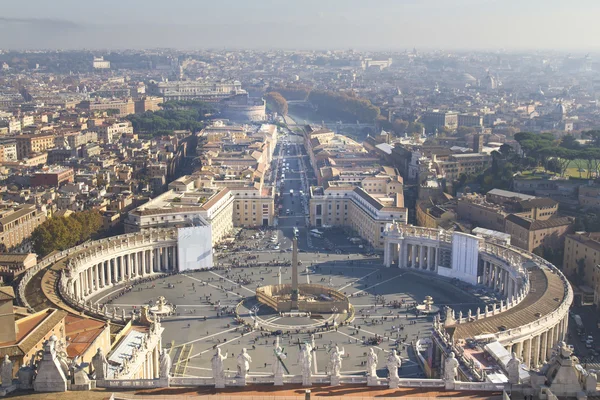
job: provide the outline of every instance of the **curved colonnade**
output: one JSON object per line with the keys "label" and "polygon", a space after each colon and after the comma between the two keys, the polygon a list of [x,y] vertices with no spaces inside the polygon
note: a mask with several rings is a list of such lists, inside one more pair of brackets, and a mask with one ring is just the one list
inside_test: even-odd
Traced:
{"label": "curved colonnade", "polygon": [[119,284],[132,283],[137,280],[177,271],[177,262],[178,258],[176,229],[155,229],[147,231],[116,236],[86,243],[55,254],[43,260],[25,274],[19,283],[17,293],[18,302],[29,309],[33,309],[27,299],[26,287],[35,275],[50,267],[60,271],[56,289],[62,298],[68,305],[97,317],[102,317],[117,322],[125,322],[130,316],[116,314],[91,303],[90,298]]}
{"label": "curved colonnade", "polygon": [[[553,347],[566,337],[568,325],[568,311],[573,298],[572,289],[564,276],[556,267],[539,257],[511,246],[504,246],[477,238],[477,263],[472,276],[476,283],[494,291],[503,298],[499,303],[465,316],[461,314],[457,316],[451,311],[445,327],[454,326],[452,338],[444,334],[439,338],[452,341],[491,335],[508,350],[516,352],[528,366],[536,367],[549,358]],[[123,321],[127,318],[91,304],[90,298],[116,285],[154,276],[177,271],[177,229],[158,229],[144,232],[121,235],[84,244],[57,254],[41,262],[29,271],[20,283],[18,292],[21,305],[28,306],[24,291],[25,285],[41,269],[57,265],[61,271],[57,289],[62,297],[68,304],[97,316]],[[384,264],[449,277],[454,269],[453,244],[455,233],[428,228],[389,224],[384,233],[385,243]]]}
{"label": "curved colonnade", "polygon": [[450,309],[446,320],[440,327],[438,338],[455,351],[461,352],[453,344],[467,339],[484,340],[496,340],[510,352],[515,352],[528,367],[537,368],[550,358],[553,348],[566,337],[568,328],[568,312],[573,299],[573,291],[566,277],[553,265],[540,257],[515,247],[498,244],[481,238],[429,228],[390,224],[385,229],[384,263],[388,268],[393,266],[435,274],[446,277],[453,277],[453,271],[461,270],[465,259],[457,257],[452,252],[462,252],[466,249],[456,247],[454,241],[461,240],[457,235],[469,236],[475,245],[470,276],[457,274],[456,278],[491,290],[501,297],[501,301],[467,316],[457,315]]}

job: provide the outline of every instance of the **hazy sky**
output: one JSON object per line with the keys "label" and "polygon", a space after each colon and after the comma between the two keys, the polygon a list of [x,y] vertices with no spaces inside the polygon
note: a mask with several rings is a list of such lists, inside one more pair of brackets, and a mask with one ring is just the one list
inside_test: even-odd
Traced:
{"label": "hazy sky", "polygon": [[223,47],[232,48],[311,48],[315,49],[340,48],[402,50],[408,48],[485,49],[552,49],[572,51],[598,49],[600,1],[596,0],[296,0],[96,0],[0,0],[0,48],[129,48],[172,47],[190,49]]}

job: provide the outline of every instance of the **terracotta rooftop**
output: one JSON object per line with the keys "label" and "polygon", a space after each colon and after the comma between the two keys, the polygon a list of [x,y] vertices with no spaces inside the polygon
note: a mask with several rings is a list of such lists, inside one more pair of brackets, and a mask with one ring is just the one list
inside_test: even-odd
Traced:
{"label": "terracotta rooftop", "polygon": [[0,343],[0,348],[3,353],[8,354],[23,355],[27,353],[67,315],[65,311],[54,309],[46,309],[27,317],[19,319],[15,322],[17,330],[16,340]]}
{"label": "terracotta rooftop", "polygon": [[67,353],[69,357],[81,356],[94,342],[107,325],[103,322],[88,318],[68,314],[65,319],[65,335],[70,338],[67,348]]}

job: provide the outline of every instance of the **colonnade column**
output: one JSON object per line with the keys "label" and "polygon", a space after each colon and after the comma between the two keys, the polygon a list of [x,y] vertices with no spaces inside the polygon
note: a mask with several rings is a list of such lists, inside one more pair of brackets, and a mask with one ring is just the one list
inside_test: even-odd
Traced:
{"label": "colonnade column", "polygon": [[433,263],[434,257],[434,247],[429,245],[428,250],[427,265],[427,269],[432,270],[434,267]]}
{"label": "colonnade column", "polygon": [[440,247],[437,247],[435,250],[435,261],[434,270],[437,270],[439,265],[439,255],[441,250]]}
{"label": "colonnade column", "polygon": [[170,270],[168,255],[168,247],[164,247],[162,248],[163,252],[163,260],[165,269],[168,271]]}
{"label": "colonnade column", "polygon": [[417,251],[416,245],[412,244],[411,245],[411,267],[414,268],[416,267],[416,255]]}
{"label": "colonnade column", "polygon": [[541,350],[540,359],[541,357],[541,363],[544,363],[548,358],[548,331],[547,331],[543,333],[542,332],[541,339],[542,339]]}
{"label": "colonnade column", "polygon": [[524,363],[525,363],[527,367],[531,368],[531,342],[531,338],[524,341]]}
{"label": "colonnade column", "polygon": [[421,245],[419,247],[419,269],[424,269],[425,265],[425,246]]}
{"label": "colonnade column", "polygon": [[108,263],[107,268],[107,275],[108,285],[111,286],[112,286],[113,282],[112,270],[113,264],[116,266],[119,258],[122,258],[120,257],[113,259],[113,261],[112,263]]}

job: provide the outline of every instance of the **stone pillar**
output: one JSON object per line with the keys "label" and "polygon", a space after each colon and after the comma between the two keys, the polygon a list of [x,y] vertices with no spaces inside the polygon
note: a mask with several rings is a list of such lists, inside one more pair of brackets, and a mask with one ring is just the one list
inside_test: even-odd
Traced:
{"label": "stone pillar", "polygon": [[428,250],[427,265],[429,270],[433,270],[434,268],[434,264],[433,262],[434,258],[433,253],[434,255],[434,247],[429,245]]}
{"label": "stone pillar", "polygon": [[405,268],[406,266],[407,251],[406,246],[404,239],[402,239],[398,245],[398,267],[401,268]]}
{"label": "stone pillar", "polygon": [[83,277],[81,272],[79,273],[78,274],[77,283],[77,287],[78,297],[79,299],[83,298],[83,292],[84,294],[83,287]]}
{"label": "stone pillar", "polygon": [[539,366],[540,354],[540,336],[538,335],[533,338],[533,344],[532,348],[533,354],[533,360],[532,358],[533,367],[537,368]]}
{"label": "stone pillar", "polygon": [[154,374],[153,378],[158,378],[159,376],[158,371],[159,373],[159,357],[158,346],[154,348],[153,353],[153,366]]}
{"label": "stone pillar", "polygon": [[516,353],[518,358],[523,359],[523,342],[521,341],[522,342],[518,342],[515,344],[516,350],[515,348],[515,353]]}
{"label": "stone pillar", "polygon": [[435,263],[434,270],[437,271],[439,264],[440,266],[439,256],[441,249],[440,247],[436,247],[435,250]]}
{"label": "stone pillar", "polygon": [[168,250],[167,246],[162,248],[163,252],[163,262],[165,270],[169,271],[170,269],[170,267],[168,261]]}
{"label": "stone pillar", "polygon": [[552,349],[554,346],[554,327],[551,327],[546,333],[547,338],[546,341],[547,342],[546,349],[546,359],[550,359],[552,355]]}
{"label": "stone pillar", "polygon": [[141,276],[144,277],[146,276],[147,261],[146,256],[147,250],[143,250],[140,255],[141,257]]}
{"label": "stone pillar", "polygon": [[541,364],[545,363],[548,358],[548,354],[547,356],[548,350],[548,331],[545,332],[541,334],[541,349],[540,358],[541,358],[540,362]]}
{"label": "stone pillar", "polygon": [[532,340],[531,338],[524,341],[524,363],[525,363],[527,367],[531,368],[532,367],[531,360]]}
{"label": "stone pillar", "polygon": [[416,261],[417,249],[417,245],[411,244],[411,268],[416,268]]}
{"label": "stone pillar", "polygon": [[102,289],[105,285],[105,280],[104,267],[105,263],[103,262],[98,264],[99,276],[99,284]]}
{"label": "stone pillar", "polygon": [[175,271],[179,271],[178,266],[178,250],[177,246],[174,246],[173,248],[174,270]]}
{"label": "stone pillar", "polygon": [[387,269],[388,268],[391,266],[390,263],[390,259],[391,243],[387,242],[384,242],[384,265]]}
{"label": "stone pillar", "polygon": [[118,262],[118,261],[121,257],[118,257],[113,260],[113,263],[108,263],[107,268],[107,273],[108,285],[111,286],[112,286],[113,282],[113,276],[112,269],[114,263],[115,268]]}
{"label": "stone pillar", "polygon": [[421,245],[418,247],[420,248],[419,257],[419,269],[426,269],[425,258],[425,246]]}
{"label": "stone pillar", "polygon": [[130,257],[129,255],[125,255],[121,257],[120,270],[120,276],[119,280],[121,283],[124,279],[127,266],[129,263]]}

